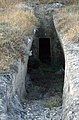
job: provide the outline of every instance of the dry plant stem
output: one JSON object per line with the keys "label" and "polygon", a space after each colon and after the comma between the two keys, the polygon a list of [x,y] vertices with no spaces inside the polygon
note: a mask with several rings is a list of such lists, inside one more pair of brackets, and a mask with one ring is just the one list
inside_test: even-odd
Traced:
{"label": "dry plant stem", "polygon": [[[18,10],[15,8],[15,4],[14,6],[11,10],[10,6],[11,7],[10,5],[2,11],[0,13],[0,69],[4,69],[2,70],[8,69],[9,65],[14,63],[18,58],[22,58],[20,59],[24,62],[22,53],[21,49],[22,50],[26,52],[26,46],[24,42],[26,42],[22,39],[25,37],[31,35],[33,30],[38,23],[38,21],[33,12],[31,11],[26,11],[26,12],[22,10]],[[1,1],[0,0],[0,4],[2,2],[3,4],[9,0],[3,1],[5,0]]]}

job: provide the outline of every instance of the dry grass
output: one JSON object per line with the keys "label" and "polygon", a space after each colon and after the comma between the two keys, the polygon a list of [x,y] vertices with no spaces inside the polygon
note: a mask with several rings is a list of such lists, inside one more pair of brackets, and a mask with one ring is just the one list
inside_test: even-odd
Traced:
{"label": "dry grass", "polygon": [[[30,35],[33,29],[37,22],[37,20],[33,13],[29,11],[27,12],[25,12],[21,10],[19,11],[15,9],[16,2],[17,3],[18,3],[22,1],[28,1],[26,0],[0,0],[0,7],[3,7],[5,10],[1,12],[0,13],[0,69],[4,70],[8,69],[10,64],[12,64],[17,60],[15,59],[21,58],[21,59],[24,63],[23,56],[21,49],[25,50],[24,43],[23,38],[28,35]],[[79,22],[78,7],[72,7],[64,9],[58,14],[60,15],[59,30],[62,31],[66,31],[65,36],[63,36],[67,39],[73,39],[78,33],[79,35]],[[46,0],[40,0],[40,3],[48,3],[48,1]],[[56,0],[49,0],[49,2],[54,2],[58,0]],[[72,11],[73,8],[73,13]]]}
{"label": "dry grass", "polygon": [[28,0],[0,0],[0,7],[6,7],[10,5],[17,4],[17,3],[26,1]]}
{"label": "dry grass", "polygon": [[45,4],[55,2],[57,0],[39,0],[40,3]]}
{"label": "dry grass", "polygon": [[30,2],[28,3],[36,2],[40,3],[45,4],[56,2],[61,2],[67,4],[65,3],[70,4],[78,4],[79,0],[0,0],[0,6],[3,7],[7,7],[7,6],[15,4],[21,2]]}
{"label": "dry grass", "polygon": [[58,21],[59,25],[58,23],[58,29],[59,31],[64,33],[64,39],[71,40],[76,40],[76,38],[79,34],[79,6],[73,5],[72,6],[68,6],[68,7],[62,9],[58,14],[59,17]]}
{"label": "dry grass", "polygon": [[0,0],[0,6],[7,6],[13,4],[15,4],[21,2],[25,2],[23,1],[28,2],[33,2],[36,1],[34,2],[44,3],[42,4],[46,3],[44,4],[48,3],[55,2],[59,0]]}
{"label": "dry grass", "polygon": [[38,21],[37,20],[33,13],[34,12],[29,11],[25,12],[21,10],[18,10],[14,9],[10,10],[7,9],[2,12],[0,12],[0,68],[1,70],[5,70],[9,68],[9,65],[13,64],[16,60],[16,59],[21,58],[22,61],[23,59],[22,49],[24,51],[26,47],[24,42],[23,39],[24,37],[29,35],[33,33],[32,32],[33,29],[36,25]]}
{"label": "dry grass", "polygon": [[66,4],[78,4],[79,2],[79,0],[39,0],[39,2],[45,4],[49,3],[58,2]]}

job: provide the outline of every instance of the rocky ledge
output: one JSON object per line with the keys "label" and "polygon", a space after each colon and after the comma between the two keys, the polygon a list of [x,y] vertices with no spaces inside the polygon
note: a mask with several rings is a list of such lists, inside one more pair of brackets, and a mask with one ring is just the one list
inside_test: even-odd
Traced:
{"label": "rocky ledge", "polygon": [[[63,98],[63,104],[62,108],[63,110],[62,120],[78,120],[79,118],[79,89],[78,85],[79,87],[79,45],[78,38],[79,40],[78,33],[79,33],[78,30],[79,26],[78,21],[78,19],[76,19],[78,17],[77,10],[76,12],[77,7],[77,5],[75,10],[71,10],[76,7],[74,6],[70,6],[70,9],[69,7],[64,10],[63,9],[59,12],[54,14],[54,16],[53,17],[56,30],[60,39],[60,41],[64,50],[65,60],[65,77],[64,81]],[[72,18],[76,18],[74,19]]]}

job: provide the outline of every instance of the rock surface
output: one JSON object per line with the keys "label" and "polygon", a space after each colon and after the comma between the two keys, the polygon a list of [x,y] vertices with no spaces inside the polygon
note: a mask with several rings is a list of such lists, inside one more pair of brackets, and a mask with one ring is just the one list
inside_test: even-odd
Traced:
{"label": "rock surface", "polygon": [[[57,107],[49,108],[45,106],[45,99],[43,100],[35,100],[23,101],[22,104],[20,98],[22,98],[22,87],[24,87],[24,79],[26,78],[23,78],[25,75],[27,71],[27,67],[28,57],[27,59],[26,66],[26,70],[24,70],[25,66],[21,66],[23,65],[19,63],[21,62],[17,62],[19,66],[20,64],[19,71],[20,69],[18,76],[17,73],[17,67],[12,67],[14,68],[12,73],[9,73],[5,72],[1,74],[0,75],[0,120],[62,120],[79,120],[79,72],[78,74],[79,68],[79,43],[77,43],[63,39],[64,33],[59,32],[57,28],[58,28],[58,17],[56,13],[54,16],[54,20],[55,26],[64,49],[65,57],[65,82],[64,87],[63,102],[63,106]],[[41,14],[45,8],[46,11],[45,14],[47,14],[51,13],[55,10],[59,10],[57,9],[63,5],[57,3],[55,4],[46,6],[42,6],[40,7],[36,6],[36,11],[39,7],[39,12]],[[25,11],[25,9],[30,9],[29,7],[23,6]],[[22,9],[22,6],[19,6],[19,9]],[[43,13],[43,17],[45,17],[44,15]],[[31,47],[30,45],[29,49]],[[2,9],[1,10],[2,12]],[[52,17],[52,14],[51,15]],[[61,21],[61,18],[60,19]],[[19,77],[16,77],[17,76]]]}
{"label": "rock surface", "polygon": [[59,107],[54,107],[51,109],[45,107],[44,105],[44,101],[42,100],[36,100],[38,101],[34,100],[36,101],[31,101],[28,103],[27,104],[25,103],[27,105],[24,105],[26,113],[26,120],[61,120],[62,111],[62,107],[61,106]]}
{"label": "rock surface", "polygon": [[[50,108],[45,107],[44,101],[43,100],[31,101],[31,100],[27,102],[28,101],[21,103],[21,101],[22,99],[24,95],[23,95],[25,91],[25,76],[27,72],[27,67],[28,59],[32,42],[31,36],[30,39],[28,36],[28,41],[30,41],[30,42],[27,47],[28,54],[25,57],[25,61],[27,61],[23,64],[21,63],[21,59],[17,61],[17,65],[13,66],[10,67],[12,67],[11,71],[7,73],[5,72],[0,75],[0,120],[61,120],[62,107],[61,106],[59,107],[55,107],[50,109]],[[57,9],[62,5],[57,4],[53,4],[53,8],[52,9],[52,5],[46,8],[47,9],[47,13],[49,13],[49,12],[54,10],[55,8]],[[38,12],[42,13],[42,10],[40,6],[39,8],[41,11]],[[24,5],[24,11],[26,8],[29,9],[31,8],[27,7],[29,8],[25,7]],[[22,6],[19,6],[20,9],[22,9]]]}
{"label": "rock surface", "polygon": [[[55,13],[54,16],[54,23],[58,34],[64,50],[65,58],[65,78],[64,83],[63,98],[63,103],[62,110],[63,108],[62,116],[62,120],[79,120],[79,47],[78,36],[75,35],[75,38],[73,40],[71,39],[68,39],[64,37],[65,35],[64,31],[65,31],[64,29],[60,30],[58,29],[59,27],[59,23],[60,25],[59,19],[60,21],[62,20],[60,16],[59,15]],[[69,29],[68,26],[67,24],[65,29],[67,30]],[[72,38],[73,33],[72,36],[69,32],[69,36],[71,35],[71,38]],[[62,17],[63,19],[63,16]]]}

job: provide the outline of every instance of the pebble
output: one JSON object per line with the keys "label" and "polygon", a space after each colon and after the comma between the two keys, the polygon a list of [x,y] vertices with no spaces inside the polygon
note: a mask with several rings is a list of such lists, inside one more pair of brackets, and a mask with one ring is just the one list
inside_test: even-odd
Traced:
{"label": "pebble", "polygon": [[54,107],[50,109],[45,107],[43,103],[45,101],[40,100],[36,100],[31,103],[27,103],[26,105],[26,109],[25,109],[27,114],[26,119],[29,120],[61,120],[61,119],[62,113],[61,115],[62,111],[62,107],[61,106],[59,107]]}

